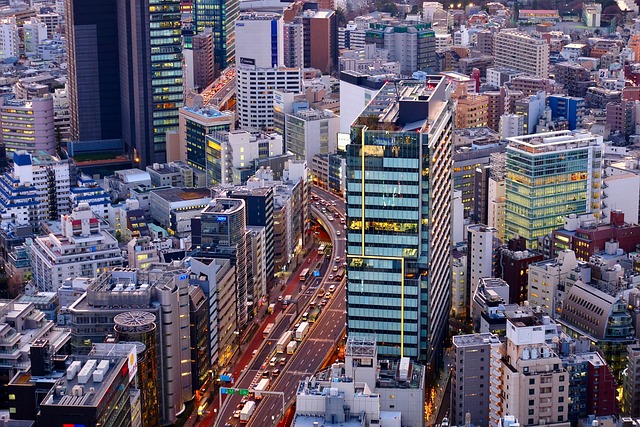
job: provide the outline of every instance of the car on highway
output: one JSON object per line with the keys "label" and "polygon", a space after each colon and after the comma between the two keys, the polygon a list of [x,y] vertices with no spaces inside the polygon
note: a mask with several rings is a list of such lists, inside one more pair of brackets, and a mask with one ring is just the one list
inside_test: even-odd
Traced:
{"label": "car on highway", "polygon": [[331,298],[331,294],[330,292],[326,292],[324,296],[326,299]]}
{"label": "car on highway", "polygon": [[279,297],[278,295],[277,301],[280,302],[283,300],[283,296],[281,294]]}
{"label": "car on highway", "polygon": [[279,364],[281,365],[285,365],[286,363],[286,357],[281,357],[279,360]]}
{"label": "car on highway", "polygon": [[341,234],[341,233],[338,229],[336,232],[337,237],[338,236],[342,235]]}
{"label": "car on highway", "polygon": [[272,372],[272,376],[275,377],[279,375],[280,371],[279,369],[274,369]]}
{"label": "car on highway", "polygon": [[334,279],[334,275],[332,274],[329,275],[329,280],[333,280]]}
{"label": "car on highway", "polygon": [[322,299],[321,303],[320,301],[320,306],[325,306],[327,303],[327,299]]}
{"label": "car on highway", "polygon": [[337,272],[338,270],[338,266],[334,265],[332,270],[333,272]]}
{"label": "car on highway", "polygon": [[240,416],[241,410],[235,410],[233,413],[233,417],[235,418],[239,418]]}
{"label": "car on highway", "polygon": [[332,293],[334,292],[336,287],[334,286],[336,285],[331,285],[328,290],[331,294]]}
{"label": "car on highway", "polygon": [[335,258],[335,262],[340,262],[341,258],[340,256],[336,256]]}
{"label": "car on highway", "polygon": [[336,206],[337,204],[334,200],[333,202],[332,200],[331,205]]}

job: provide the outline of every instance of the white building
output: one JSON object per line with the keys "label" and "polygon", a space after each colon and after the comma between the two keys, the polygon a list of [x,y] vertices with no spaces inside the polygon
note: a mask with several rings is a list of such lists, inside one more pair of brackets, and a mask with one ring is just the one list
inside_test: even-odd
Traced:
{"label": "white building", "polygon": [[296,399],[296,413],[293,426],[328,425],[349,425],[356,420],[365,418],[368,422],[355,423],[352,425],[378,425],[382,427],[402,426],[411,427],[424,427],[424,389],[425,367],[411,361],[407,356],[397,360],[386,360],[382,363],[378,361],[377,350],[375,339],[349,336],[346,346],[344,363],[334,363],[330,368],[302,381],[298,388]]}
{"label": "white building", "polygon": [[298,160],[306,160],[309,164],[312,158],[317,154],[328,154],[336,152],[337,143],[337,139],[340,123],[340,117],[328,110],[313,110],[309,109],[292,114],[287,114],[285,118],[285,132],[286,150],[294,155]]}
{"label": "white building", "polygon": [[562,308],[562,303],[565,295],[576,280],[581,280],[587,283],[590,281],[590,274],[587,269],[582,270],[586,263],[578,261],[573,250],[567,249],[559,252],[557,258],[552,260],[545,260],[529,265],[528,288],[528,301],[533,306],[539,306],[543,312],[550,316],[555,317],[560,315]]}
{"label": "white building", "polygon": [[499,126],[501,139],[506,139],[508,138],[520,136],[524,134],[524,124],[525,116],[518,114],[505,114],[500,117],[500,122]]}
{"label": "white building", "polygon": [[469,281],[471,293],[468,297],[473,296],[481,279],[494,277],[497,265],[496,255],[495,251],[499,247],[501,242],[496,238],[497,229],[488,227],[483,225],[472,225],[467,228],[468,262]]}
{"label": "white building", "polygon": [[27,225],[38,226],[40,221],[48,219],[58,219],[60,214],[66,214],[71,211],[70,178],[73,166],[69,160],[61,160],[56,157],[45,155],[35,156],[19,150],[13,157],[13,171],[0,175],[0,213],[3,223],[9,222],[16,225]]}
{"label": "white building", "polygon": [[15,18],[0,20],[0,59],[15,58],[19,57],[19,49],[18,51],[19,44],[18,29],[15,22]]}
{"label": "white building", "polygon": [[236,106],[239,124],[242,129],[252,129],[256,130],[263,129],[273,126],[273,89],[279,89],[297,93],[302,92],[302,75],[299,68],[260,68],[249,65],[239,65],[236,70],[237,85],[236,90],[237,102]]}
{"label": "white building", "polygon": [[260,68],[276,68],[284,65],[283,32],[283,20],[282,15],[276,13],[262,12],[240,13],[235,25],[236,65],[248,65]]}
{"label": "white building", "polygon": [[48,38],[47,33],[47,27],[45,23],[36,19],[32,19],[29,21],[25,21],[22,27],[23,31],[24,55],[32,55],[38,53],[38,47]]}
{"label": "white building", "polygon": [[207,144],[207,174],[211,181],[219,182],[221,185],[228,184],[241,185],[255,172],[254,161],[263,158],[283,155],[283,137],[276,133],[252,133],[242,130],[228,132],[214,132],[206,136]]}
{"label": "white building", "polygon": [[549,68],[549,45],[545,39],[541,39],[534,38],[527,34],[522,32],[511,30],[503,30],[495,35],[495,58],[494,65],[497,67],[507,67],[522,71],[537,77],[548,78]]}
{"label": "white building", "polygon": [[62,215],[60,222],[61,233],[35,237],[30,251],[33,280],[39,291],[55,292],[67,278],[86,277],[96,277],[101,273],[111,267],[122,265],[122,259],[117,240],[112,235],[101,229],[99,220],[95,216],[88,204],[82,203],[68,215]]}
{"label": "white building", "polygon": [[377,75],[373,75],[366,73],[362,73],[351,71],[342,71],[340,75],[340,132],[348,134],[352,123],[359,116],[362,111],[375,96],[388,80],[397,77],[396,75],[391,75],[384,73]]}
{"label": "white building", "polygon": [[208,206],[211,199],[211,194],[209,188],[166,188],[164,189],[155,190],[150,193],[150,205],[151,217],[154,221],[167,230],[178,237],[183,237],[191,233],[191,219],[199,216],[201,211]]}

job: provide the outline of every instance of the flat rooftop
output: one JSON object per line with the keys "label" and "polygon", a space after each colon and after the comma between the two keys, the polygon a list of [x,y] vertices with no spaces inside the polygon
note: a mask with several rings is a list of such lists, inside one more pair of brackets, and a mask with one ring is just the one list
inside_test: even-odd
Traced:
{"label": "flat rooftop", "polygon": [[[334,423],[326,422],[324,417],[306,416],[300,415],[296,415],[293,422],[292,427],[316,427],[320,426],[329,427],[361,427],[365,426],[364,421],[359,421],[357,417],[353,417],[349,420],[342,423]],[[314,424],[315,421],[318,424]]]}
{"label": "flat rooftop", "polygon": [[164,200],[170,203],[211,198],[211,191],[207,188],[165,188],[167,189],[153,190],[153,193]]}
{"label": "flat rooftop", "polygon": [[459,347],[468,347],[481,345],[486,344],[499,344],[500,342],[499,338],[495,335],[491,333],[482,333],[478,334],[458,335],[453,337],[453,342],[454,346]]}

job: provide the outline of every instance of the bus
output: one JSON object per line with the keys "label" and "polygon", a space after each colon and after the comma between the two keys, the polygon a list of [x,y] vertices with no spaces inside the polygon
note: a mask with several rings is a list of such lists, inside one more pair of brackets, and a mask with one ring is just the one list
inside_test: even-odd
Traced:
{"label": "bus", "polygon": [[311,323],[315,323],[320,313],[320,308],[316,308],[312,310],[308,317],[308,322]]}
{"label": "bus", "polygon": [[318,254],[324,254],[325,248],[326,250],[326,246],[323,242],[318,248]]}
{"label": "bus", "polygon": [[309,276],[310,271],[309,268],[304,268],[300,274],[300,281],[304,282]]}
{"label": "bus", "polygon": [[265,328],[263,331],[263,337],[266,338],[271,332],[274,329],[275,325],[274,323],[269,323]]}

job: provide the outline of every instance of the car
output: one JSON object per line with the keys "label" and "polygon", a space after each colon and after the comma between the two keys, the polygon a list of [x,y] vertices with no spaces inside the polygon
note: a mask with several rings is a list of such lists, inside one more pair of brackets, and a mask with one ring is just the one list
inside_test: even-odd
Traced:
{"label": "car", "polygon": [[309,305],[309,306],[312,310],[315,306],[316,304],[316,301],[314,300],[312,300]]}
{"label": "car", "polygon": [[334,275],[332,274],[329,275],[329,280],[333,280],[334,279]]}
{"label": "car", "polygon": [[252,357],[256,357],[254,356],[258,353],[258,349],[256,349],[252,351]]}
{"label": "car", "polygon": [[335,285],[331,285],[328,290],[331,294],[332,293],[335,291]]}
{"label": "car", "polygon": [[330,216],[326,219],[328,219],[328,221],[334,221],[334,217],[332,216]]}
{"label": "car", "polygon": [[268,378],[269,376],[269,372],[270,371],[266,370],[262,372],[262,378]]}
{"label": "car", "polygon": [[336,206],[337,204],[334,200],[333,202],[332,200],[331,205]]}
{"label": "car", "polygon": [[300,322],[296,323],[294,326],[294,330],[297,330],[300,325]]}
{"label": "car", "polygon": [[338,236],[342,235],[341,234],[341,233],[338,229],[336,232],[337,237]]}
{"label": "car", "polygon": [[233,417],[235,418],[239,418],[240,416],[241,410],[235,410],[233,413]]}
{"label": "car", "polygon": [[274,366],[275,366],[277,360],[277,356],[276,358],[275,356],[271,358],[269,362],[269,365],[273,367]]}
{"label": "car", "polygon": [[332,269],[333,272],[337,272],[338,270],[338,266],[334,265]]}
{"label": "car", "polygon": [[336,256],[335,258],[335,262],[340,262],[341,258],[340,256]]}
{"label": "car", "polygon": [[284,299],[283,298],[280,294],[280,296],[278,296],[277,301],[280,302]]}
{"label": "car", "polygon": [[281,357],[279,360],[279,364],[281,365],[285,365],[286,363],[286,357]]}
{"label": "car", "polygon": [[275,377],[279,375],[280,371],[279,369],[274,369],[272,372],[272,376]]}
{"label": "car", "polygon": [[232,424],[230,423],[225,423],[225,427],[232,427]]}
{"label": "car", "polygon": [[331,294],[330,292],[326,292],[324,296],[326,299],[331,298]]}
{"label": "car", "polygon": [[319,294],[323,294],[325,293],[325,289],[324,288],[320,288],[319,290]]}
{"label": "car", "polygon": [[326,299],[322,299],[321,303],[320,301],[320,306],[325,306],[327,304],[327,300]]}

